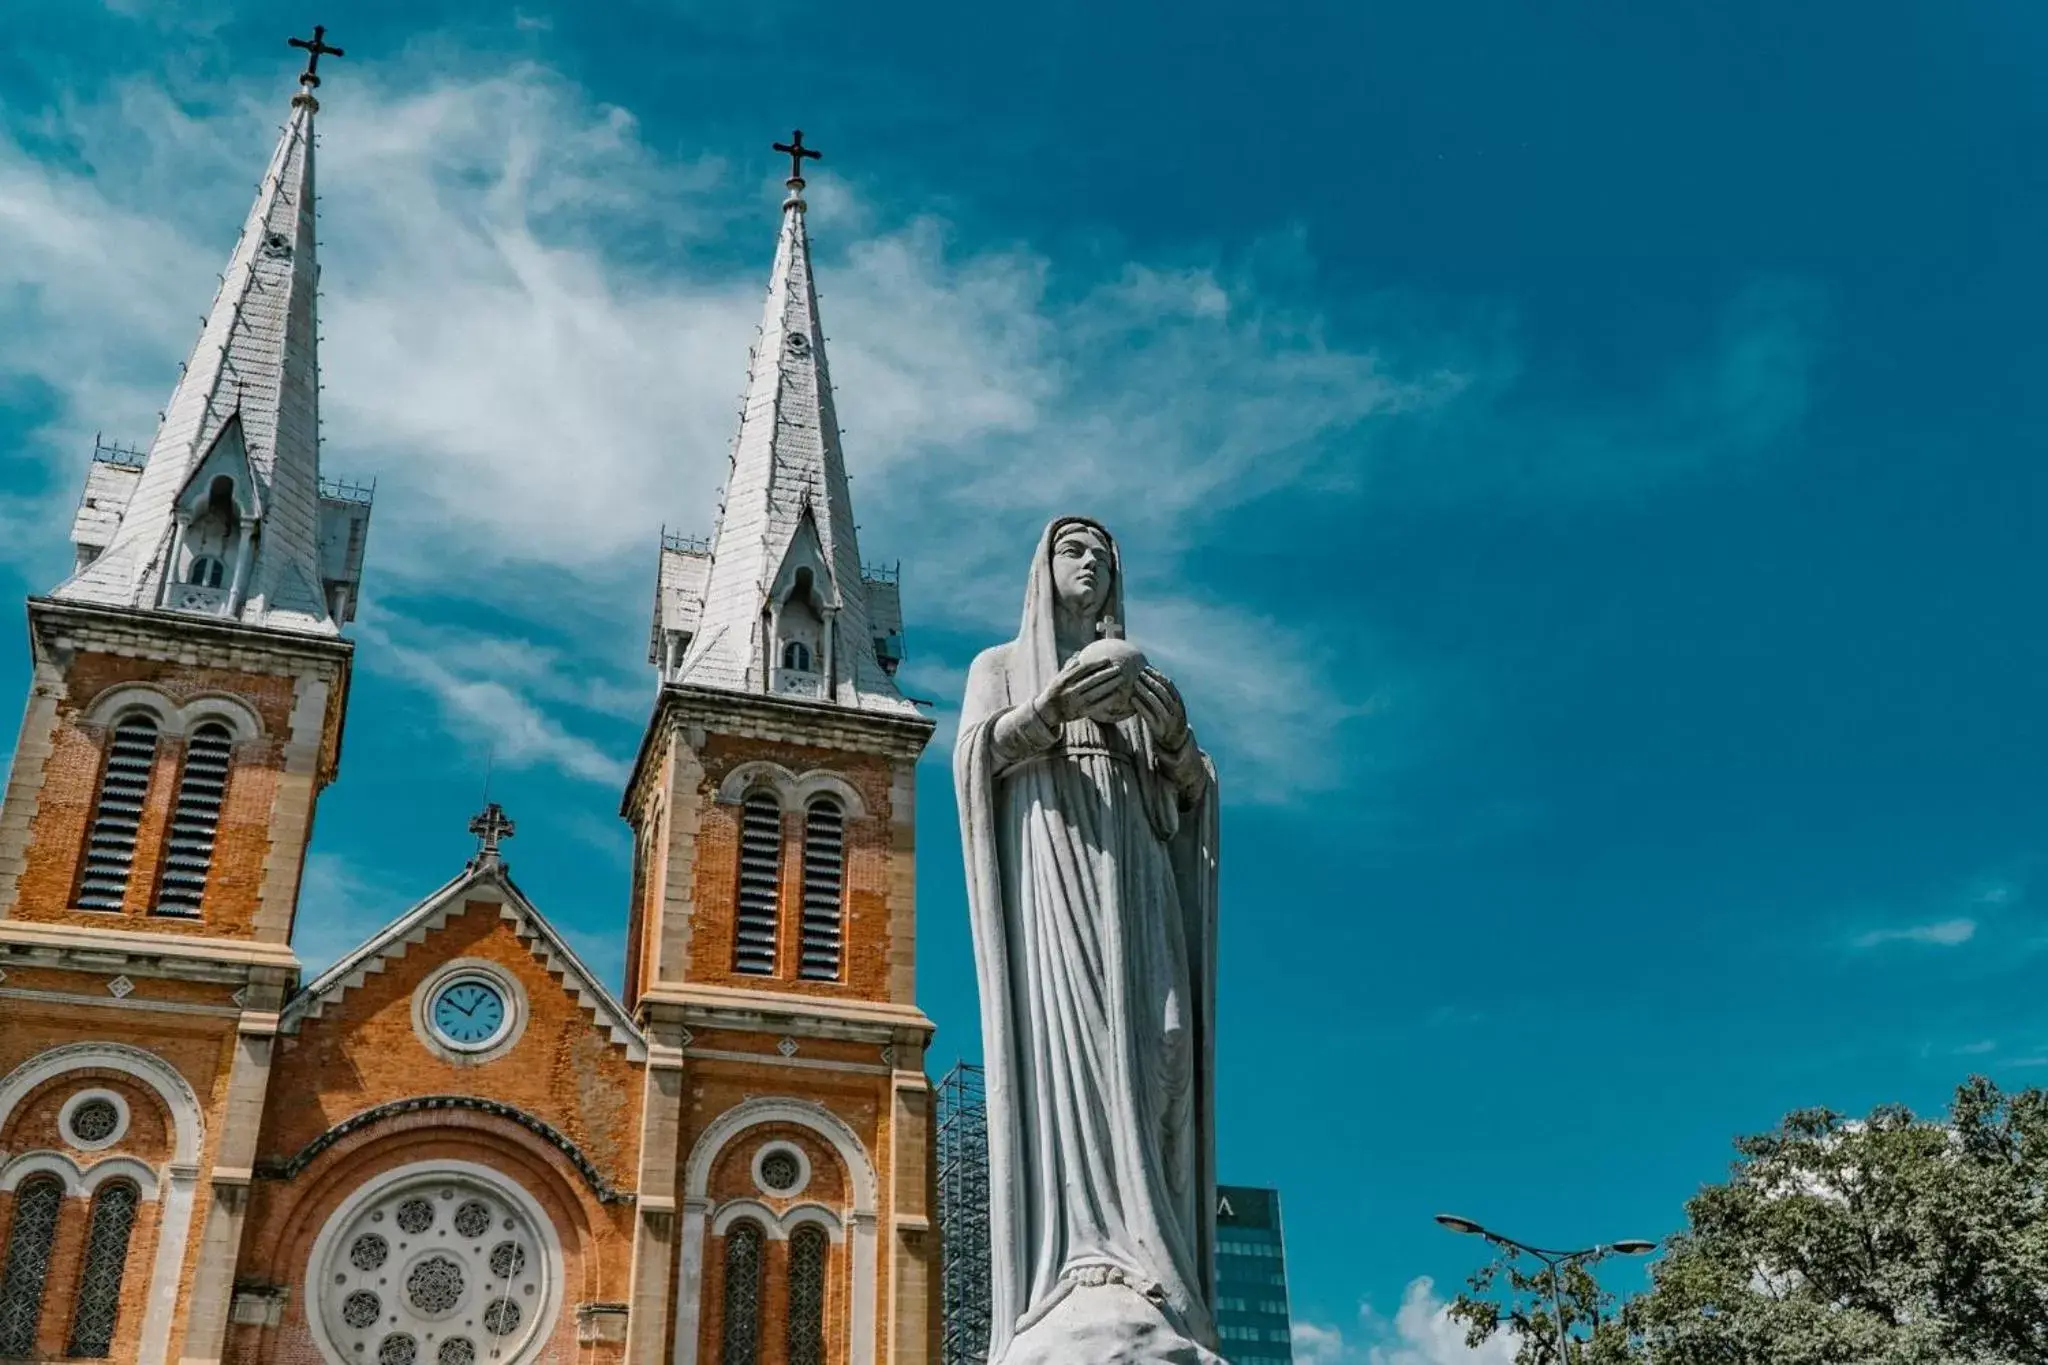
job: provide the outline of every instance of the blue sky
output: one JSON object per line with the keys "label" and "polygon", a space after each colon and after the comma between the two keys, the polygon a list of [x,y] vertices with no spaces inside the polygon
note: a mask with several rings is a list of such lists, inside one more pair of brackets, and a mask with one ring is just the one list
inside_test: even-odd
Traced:
{"label": "blue sky", "polygon": [[[521,884],[615,980],[628,858],[617,788],[652,699],[643,657],[658,529],[708,530],[772,243],[778,166],[765,145],[800,123],[827,155],[811,193],[821,286],[866,553],[903,562],[912,690],[942,701],[921,795],[922,992],[941,1029],[934,1066],[976,1045],[946,740],[967,659],[1012,628],[1033,532],[1052,512],[1097,512],[1125,539],[1133,632],[1180,677],[1227,784],[1221,1146],[1226,1177],[1283,1188],[1303,1358],[1413,1365],[1469,1359],[1431,1312],[1476,1250],[1429,1224],[1445,1208],[1551,1243],[1664,1233],[1745,1132],[1798,1105],[1935,1104],[1972,1069],[2017,1086],[2048,1075],[2048,1018],[2040,1004],[2048,814],[2042,538],[2048,103],[2038,79],[2048,20],[2038,5],[1340,3],[1022,6],[602,5],[331,4],[329,8],[24,0],[0,52],[0,597],[52,587],[93,433],[146,444],[283,114],[295,67],[281,40],[319,18],[347,51],[322,89],[326,471],[379,479],[347,753],[316,832],[301,948],[317,964],[451,875],[491,759]],[[0,631],[0,676],[27,682],[21,631]]]}

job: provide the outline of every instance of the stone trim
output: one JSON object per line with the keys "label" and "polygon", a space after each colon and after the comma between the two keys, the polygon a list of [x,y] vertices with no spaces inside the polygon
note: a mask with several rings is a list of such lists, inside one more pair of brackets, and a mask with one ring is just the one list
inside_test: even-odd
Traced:
{"label": "stone trim", "polygon": [[283,1010],[280,1028],[295,1034],[305,1019],[322,1017],[327,1007],[340,1002],[371,973],[379,973],[430,934],[443,928],[450,917],[468,912],[471,902],[494,904],[545,971],[557,979],[597,1027],[606,1031],[614,1044],[624,1048],[630,1061],[646,1062],[647,1041],[625,1010],[504,872],[501,864],[471,869],[428,896],[307,985]]}
{"label": "stone trim", "polygon": [[345,1138],[386,1121],[411,1114],[448,1110],[475,1112],[514,1123],[549,1144],[569,1161],[601,1203],[634,1203],[635,1193],[615,1188],[572,1140],[541,1119],[514,1106],[472,1096],[439,1095],[414,1097],[378,1105],[353,1115],[325,1131],[289,1158],[258,1160],[253,1171],[258,1179],[289,1181],[295,1179],[313,1160]]}

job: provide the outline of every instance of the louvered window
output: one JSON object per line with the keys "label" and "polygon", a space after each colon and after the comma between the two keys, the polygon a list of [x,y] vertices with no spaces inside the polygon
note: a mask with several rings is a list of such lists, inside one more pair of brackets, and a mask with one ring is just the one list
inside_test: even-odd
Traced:
{"label": "louvered window", "polygon": [[112,731],[98,801],[88,841],[78,901],[85,908],[116,911],[122,908],[135,855],[138,833],[154,763],[158,730],[153,720],[145,716],[131,716],[119,722]]}
{"label": "louvered window", "polygon": [[4,1273],[0,1273],[0,1357],[33,1357],[59,1211],[64,1197],[64,1184],[55,1176],[39,1175],[26,1180],[15,1190],[13,1219],[8,1242]]}
{"label": "louvered window", "polygon": [[756,1224],[742,1221],[733,1225],[725,1235],[723,1316],[719,1365],[755,1365],[759,1355],[763,1233]]}
{"label": "louvered window", "polygon": [[67,1355],[76,1358],[100,1358],[110,1355],[117,1321],[121,1290],[139,1198],[137,1187],[124,1181],[103,1185],[94,1201],[84,1264],[79,1285]]}
{"label": "louvered window", "polygon": [[218,723],[207,723],[191,735],[170,829],[157,906],[158,914],[198,916],[211,864],[229,773],[232,739],[229,729]]}
{"label": "louvered window", "polygon": [[841,805],[831,797],[815,798],[806,812],[801,933],[800,975],[805,979],[837,980],[840,972],[842,936],[842,897],[844,854],[844,820]]}
{"label": "louvered window", "polygon": [[825,1264],[828,1243],[826,1233],[815,1224],[805,1224],[789,1237],[788,1337],[787,1365],[825,1365],[824,1324]]}
{"label": "louvered window", "polygon": [[740,973],[773,975],[776,967],[782,833],[781,810],[773,794],[758,791],[745,799],[742,809],[736,928],[735,967]]}

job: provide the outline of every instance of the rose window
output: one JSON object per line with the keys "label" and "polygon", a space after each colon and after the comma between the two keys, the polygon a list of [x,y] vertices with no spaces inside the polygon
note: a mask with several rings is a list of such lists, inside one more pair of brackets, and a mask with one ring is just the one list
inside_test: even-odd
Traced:
{"label": "rose window", "polygon": [[317,1326],[329,1365],[525,1365],[539,1355],[555,1319],[559,1271],[536,1204],[481,1173],[412,1170],[349,1200],[321,1235],[311,1281],[318,1286]]}
{"label": "rose window", "polygon": [[91,1098],[78,1105],[70,1116],[71,1133],[81,1141],[88,1144],[102,1143],[113,1137],[120,1124],[120,1112],[111,1101],[99,1098]]}
{"label": "rose window", "polygon": [[461,1265],[446,1256],[437,1254],[416,1262],[406,1280],[407,1296],[414,1309],[423,1315],[433,1317],[444,1316],[459,1305],[465,1288]]}

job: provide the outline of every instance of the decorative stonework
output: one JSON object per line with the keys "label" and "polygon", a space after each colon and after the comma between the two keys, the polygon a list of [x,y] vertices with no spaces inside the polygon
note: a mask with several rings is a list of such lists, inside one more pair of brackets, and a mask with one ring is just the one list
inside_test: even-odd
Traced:
{"label": "decorative stonework", "polygon": [[113,1146],[126,1134],[130,1123],[130,1111],[126,1100],[114,1091],[96,1088],[80,1090],[66,1099],[59,1111],[59,1128],[69,1146],[82,1151],[98,1151]]}
{"label": "decorative stonework", "polygon": [[635,1061],[646,1060],[646,1041],[620,1004],[506,877],[501,862],[475,868],[440,889],[312,982],[284,1009],[281,1027],[293,1033],[305,1018],[321,1018],[328,1006],[337,1005],[370,974],[380,973],[455,917],[468,912],[496,913],[509,923],[543,969],[558,979],[596,1026]]}
{"label": "decorative stonework", "polygon": [[319,1155],[348,1136],[388,1120],[407,1115],[444,1110],[471,1111],[512,1122],[548,1143],[568,1160],[602,1203],[632,1203],[635,1194],[615,1188],[574,1142],[541,1119],[511,1105],[472,1096],[444,1095],[414,1097],[384,1104],[356,1113],[323,1133],[291,1157],[283,1160],[259,1160],[253,1171],[259,1178],[291,1181]]}
{"label": "decorative stonework", "polygon": [[560,1246],[537,1201],[498,1174],[468,1163],[420,1163],[375,1180],[342,1204],[317,1239],[307,1277],[316,1301],[309,1306],[317,1340],[329,1361],[345,1365],[372,1360],[461,1365],[484,1361],[515,1365],[536,1358],[558,1311],[562,1276]]}
{"label": "decorative stonework", "polygon": [[117,999],[124,999],[135,990],[135,985],[127,976],[121,975],[114,978],[107,983],[107,990]]}

